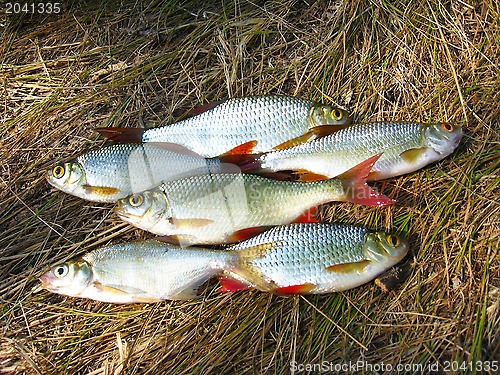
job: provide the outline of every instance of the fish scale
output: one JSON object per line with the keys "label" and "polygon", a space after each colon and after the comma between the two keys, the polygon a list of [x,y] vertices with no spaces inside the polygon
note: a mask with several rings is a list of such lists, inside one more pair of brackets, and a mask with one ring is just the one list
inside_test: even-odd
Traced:
{"label": "fish scale", "polygon": [[117,141],[131,140],[146,142],[170,142],[182,145],[205,157],[214,157],[220,155],[248,142],[256,142],[252,151],[258,153],[270,151],[275,147],[291,140],[299,138],[309,132],[317,134],[330,131],[324,125],[344,127],[350,124],[350,117],[346,112],[338,108],[295,97],[275,95],[266,95],[228,99],[201,113],[172,124],[148,129],[118,128],[101,128],[95,129],[104,135]]}
{"label": "fish scale", "polygon": [[408,250],[407,242],[394,235],[370,231],[364,228],[346,225],[313,223],[309,224],[294,224],[275,227],[250,239],[220,250],[194,247],[186,248],[154,240],[107,246],[88,253],[81,257],[53,267],[41,276],[42,288],[61,294],[115,303],[152,302],[167,299],[188,299],[197,297],[197,288],[214,276],[220,277],[223,291],[234,291],[251,288],[278,293],[326,293],[353,288],[369,281],[401,260]]}
{"label": "fish scale", "polygon": [[[62,163],[47,171],[47,178],[50,184],[65,192],[88,200],[102,202],[113,202],[128,195],[158,186],[161,182],[185,176],[203,173],[217,172],[226,167],[230,170],[235,170],[237,167],[228,164],[222,165],[218,159],[206,159],[180,146],[167,143],[146,143],[144,144],[117,144],[89,151],[79,156],[68,163]],[[54,173],[55,168],[63,168],[66,172],[60,179]]]}
{"label": "fish scale", "polygon": [[381,122],[368,124],[354,125],[340,130],[324,137],[286,149],[269,152],[256,158],[260,167],[273,171],[293,170],[310,172],[328,177],[334,177],[344,172],[361,161],[374,155],[382,154],[374,165],[368,180],[376,180],[395,176],[417,170],[430,163],[442,159],[450,154],[458,145],[462,136],[462,130],[460,126],[446,123],[432,124],[425,124],[410,122]]}
{"label": "fish scale", "polygon": [[[271,229],[261,235],[231,247],[232,250],[239,250],[239,270],[235,271],[236,275],[254,284],[261,290],[273,291],[280,288],[298,285],[312,284],[306,293],[323,293],[328,291],[349,289],[353,284],[353,272],[331,272],[326,269],[333,265],[355,264],[361,261],[373,259],[371,252],[367,250],[367,237],[376,235],[361,227],[335,224],[321,224],[295,224]],[[366,270],[353,268],[358,277],[357,281],[364,280],[368,281],[375,274],[382,272],[380,267],[374,267],[370,262]],[[268,244],[274,245],[264,253],[261,249]],[[401,259],[403,250],[395,258]]]}
{"label": "fish scale", "polygon": [[345,201],[381,207],[395,202],[372,189],[365,182],[365,178],[376,159],[371,158],[352,169],[347,173],[337,178],[309,183],[276,180],[260,176],[237,173],[216,173],[193,176],[163,183],[158,188],[146,191],[118,200],[115,210],[119,217],[135,226],[163,236],[175,236],[176,240],[184,244],[219,244],[239,241],[261,231],[263,227],[288,224],[298,219],[312,221],[310,210],[322,204],[334,201]]}

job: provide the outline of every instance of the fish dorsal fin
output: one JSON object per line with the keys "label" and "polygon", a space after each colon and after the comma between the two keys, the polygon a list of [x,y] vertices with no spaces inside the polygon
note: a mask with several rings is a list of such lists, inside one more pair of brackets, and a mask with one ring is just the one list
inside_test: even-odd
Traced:
{"label": "fish dorsal fin", "polygon": [[222,100],[216,101],[198,106],[189,111],[186,117],[192,117],[201,114],[210,110],[227,101],[229,99],[224,99],[226,100]]}
{"label": "fish dorsal fin", "polygon": [[345,263],[332,265],[333,266],[326,267],[326,270],[333,273],[344,273],[363,272],[364,268],[370,264],[370,260],[369,260],[364,259],[356,262]]}
{"label": "fish dorsal fin", "polygon": [[321,125],[312,128],[303,134],[297,137],[284,142],[274,147],[273,146],[273,150],[280,150],[292,147],[301,144],[306,143],[319,138],[332,134],[347,127],[349,125]]}
{"label": "fish dorsal fin", "polygon": [[118,143],[142,143],[142,136],[145,129],[141,128],[131,128],[109,127],[101,127],[92,129],[97,132],[106,138]]}

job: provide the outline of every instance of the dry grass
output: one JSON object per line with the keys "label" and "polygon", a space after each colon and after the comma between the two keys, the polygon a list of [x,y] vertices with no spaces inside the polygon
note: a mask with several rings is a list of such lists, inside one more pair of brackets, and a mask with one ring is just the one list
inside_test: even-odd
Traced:
{"label": "dry grass", "polygon": [[[385,0],[306,3],[302,1],[248,3],[235,0],[218,7],[202,1],[140,2],[126,1],[65,5],[59,16],[0,16],[0,93],[1,213],[0,296],[1,302],[0,373],[80,374],[235,373],[278,374],[290,372],[289,362],[338,364],[360,359],[372,363],[443,364],[447,361],[500,360],[500,187],[500,108],[500,9],[497,1],[415,2],[397,6]],[[230,97],[272,92],[337,103],[351,111],[357,121],[388,120],[452,121],[463,125],[466,134],[458,151],[444,161],[413,174],[377,184],[400,203],[394,207],[374,209],[339,203],[324,210],[327,219],[379,228],[395,228],[409,237],[412,247],[405,263],[409,274],[397,290],[385,294],[372,283],[342,294],[284,298],[257,292],[220,295],[210,285],[201,301],[118,306],[30,291],[46,266],[109,243],[147,236],[121,222],[110,213],[108,205],[92,204],[52,190],[43,178],[43,171],[55,161],[103,144],[89,129],[110,124],[137,127],[141,117],[148,125],[174,121],[198,104]]]}

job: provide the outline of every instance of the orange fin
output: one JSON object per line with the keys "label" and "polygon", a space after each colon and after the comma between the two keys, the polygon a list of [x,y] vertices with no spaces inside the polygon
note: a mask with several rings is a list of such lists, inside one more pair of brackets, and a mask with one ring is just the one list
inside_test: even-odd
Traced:
{"label": "orange fin", "polygon": [[258,173],[262,171],[261,166],[261,162],[259,159],[260,155],[252,154],[228,154],[226,153],[214,159],[219,159],[221,163],[233,164],[239,167],[242,172]]}
{"label": "orange fin", "polygon": [[118,143],[142,143],[142,136],[145,129],[139,128],[131,128],[109,127],[93,128],[93,130],[97,132],[106,138]]}
{"label": "orange fin", "polygon": [[343,184],[345,192],[345,201],[368,206],[374,206],[379,207],[394,204],[395,201],[380,193],[366,184],[366,179],[370,172],[374,164],[382,154],[378,154],[360,163],[337,177]]}
{"label": "orange fin", "polygon": [[415,148],[407,150],[400,154],[401,158],[402,158],[409,163],[414,163],[420,159],[425,153],[428,149],[424,147],[422,148]]}
{"label": "orange fin", "polygon": [[112,187],[94,186],[86,184],[82,186],[86,192],[90,194],[94,194],[102,196],[107,196],[119,193],[121,191],[117,188]]}
{"label": "orange fin", "polygon": [[298,180],[296,181],[303,182],[309,182],[325,180],[329,179],[329,177],[325,175],[318,174],[305,170],[299,170],[292,173],[299,176]]}
{"label": "orange fin", "polygon": [[297,285],[293,285],[282,287],[275,288],[273,292],[277,294],[307,294],[311,292],[315,287],[315,285],[311,283],[305,283],[303,284]]}
{"label": "orange fin", "polygon": [[220,282],[221,286],[219,287],[218,292],[224,293],[227,292],[233,292],[247,290],[252,288],[252,286],[250,285],[226,276],[219,276],[218,278]]}
{"label": "orange fin", "polygon": [[228,243],[234,242],[237,242],[245,240],[255,236],[260,233],[273,227],[271,226],[257,226],[259,227],[254,227],[242,229],[235,232],[226,238]]}
{"label": "orange fin", "polygon": [[257,143],[256,139],[242,144],[228,151],[220,156],[238,155],[252,154],[252,152]]}
{"label": "orange fin", "polygon": [[284,142],[274,147],[273,150],[280,150],[288,148],[320,138],[338,131],[347,127],[347,125],[320,125],[310,129],[305,133],[297,137]]}
{"label": "orange fin", "polygon": [[343,273],[362,272],[366,266],[370,264],[370,260],[360,260],[362,261],[348,263],[338,264],[327,267],[326,268],[327,271],[332,272],[339,273]]}
{"label": "orange fin", "polygon": [[315,217],[316,210],[316,206],[307,210],[293,221],[293,223],[317,223],[318,221]]}
{"label": "orange fin", "polygon": [[205,104],[194,108],[188,112],[187,117],[190,117],[195,116],[210,110],[225,102],[227,99],[225,100],[216,101],[214,102]]}

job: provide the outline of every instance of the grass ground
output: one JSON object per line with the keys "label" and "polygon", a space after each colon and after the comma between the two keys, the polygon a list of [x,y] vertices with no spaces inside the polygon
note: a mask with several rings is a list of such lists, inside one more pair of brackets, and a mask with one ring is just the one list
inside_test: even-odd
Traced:
{"label": "grass ground", "polygon": [[[439,365],[439,371],[472,372],[468,361],[500,361],[500,124],[500,5],[495,1],[412,2],[366,1],[311,2],[301,1],[267,2],[224,1],[220,6],[207,1],[68,1],[57,16],[0,14],[0,130],[1,180],[0,299],[1,303],[0,374],[151,374],[230,373],[285,374],[293,371],[289,363],[338,365],[360,360],[372,366],[382,364]],[[374,282],[350,291],[328,295],[283,298],[258,292],[218,295],[210,285],[200,301],[119,306],[43,293],[32,294],[37,278],[49,265],[109,243],[147,237],[144,233],[120,222],[110,211],[110,205],[85,202],[49,188],[43,172],[60,159],[74,156],[103,143],[90,129],[110,125],[137,127],[141,117],[148,126],[175,121],[197,105],[230,97],[267,93],[289,94],[345,106],[357,121],[394,120],[450,121],[462,125],[466,133],[458,150],[446,160],[412,174],[377,184],[400,204],[380,210],[339,203],[324,210],[324,219],[396,230],[409,238],[412,247],[403,265],[406,274],[399,288],[385,293]],[[378,368],[363,366],[358,373],[371,373]],[[418,366],[404,372],[420,373]],[[467,370],[454,367],[466,363]]]}

